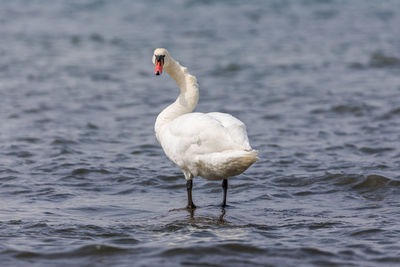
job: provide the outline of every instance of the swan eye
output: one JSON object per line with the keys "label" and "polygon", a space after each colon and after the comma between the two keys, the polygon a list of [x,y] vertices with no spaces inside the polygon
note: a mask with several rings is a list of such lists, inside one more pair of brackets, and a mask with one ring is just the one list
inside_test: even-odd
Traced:
{"label": "swan eye", "polygon": [[164,61],[165,55],[155,55],[156,61],[156,62],[160,63],[164,63]]}

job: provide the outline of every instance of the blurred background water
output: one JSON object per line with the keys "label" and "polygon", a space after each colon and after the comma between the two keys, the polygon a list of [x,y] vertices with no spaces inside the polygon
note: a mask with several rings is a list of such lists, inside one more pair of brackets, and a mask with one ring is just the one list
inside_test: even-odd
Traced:
{"label": "blurred background water", "polygon": [[[392,266],[400,262],[400,174],[400,2],[363,0],[241,1],[176,0],[170,1],[87,0],[33,1],[0,1],[0,258],[1,266],[160,266],[178,265],[199,266],[305,266],[309,265],[348,266]],[[200,86],[200,101],[196,111],[207,112],[216,111],[229,112],[246,123],[252,146],[260,151],[260,160],[243,174],[231,179],[227,209],[221,210],[222,191],[220,183],[195,178],[193,195],[198,208],[193,214],[181,209],[186,203],[185,180],[180,170],[165,157],[153,134],[153,125],[157,114],[177,96],[178,88],[169,76],[154,77],[151,57],[155,47],[166,47],[176,59],[198,78]]]}

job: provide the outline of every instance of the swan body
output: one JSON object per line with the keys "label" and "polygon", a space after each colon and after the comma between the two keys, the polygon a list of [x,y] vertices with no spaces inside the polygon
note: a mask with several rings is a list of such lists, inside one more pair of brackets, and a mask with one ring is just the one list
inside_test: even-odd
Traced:
{"label": "swan body", "polygon": [[[154,51],[153,62],[156,66],[155,74],[160,75],[164,69],[177,83],[180,88],[180,93],[175,102],[167,107],[158,115],[155,125],[155,134],[165,153],[169,159],[179,166],[188,182],[188,197],[190,186],[190,199],[192,181],[193,177],[198,176],[211,180],[224,180],[223,185],[227,183],[227,178],[240,174],[258,160],[257,151],[252,149],[249,143],[245,124],[238,119],[229,114],[216,112],[206,113],[192,112],[197,105],[199,97],[197,79],[170,56],[167,50],[163,48],[159,48]],[[224,206],[226,201],[226,188],[224,192]],[[188,207],[195,205],[189,199]]]}

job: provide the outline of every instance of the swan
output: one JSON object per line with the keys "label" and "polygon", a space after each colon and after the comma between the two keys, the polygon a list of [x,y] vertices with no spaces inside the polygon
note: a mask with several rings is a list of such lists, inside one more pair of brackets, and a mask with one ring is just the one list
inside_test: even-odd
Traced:
{"label": "swan", "polygon": [[173,59],[165,48],[156,48],[152,60],[155,66],[154,75],[161,75],[164,70],[174,79],[180,88],[180,93],[175,102],[168,106],[158,115],[154,126],[156,138],[161,145],[167,157],[182,170],[186,181],[188,200],[187,209],[196,209],[192,199],[193,177],[198,176],[211,180],[222,180],[222,187],[224,192],[222,206],[225,208],[228,185],[228,178],[239,174],[243,172],[258,160],[257,151],[252,149],[249,143],[245,124],[238,119],[229,114],[216,112],[206,113],[192,112],[197,105],[199,96],[197,80],[194,76],[188,73],[186,68]]}

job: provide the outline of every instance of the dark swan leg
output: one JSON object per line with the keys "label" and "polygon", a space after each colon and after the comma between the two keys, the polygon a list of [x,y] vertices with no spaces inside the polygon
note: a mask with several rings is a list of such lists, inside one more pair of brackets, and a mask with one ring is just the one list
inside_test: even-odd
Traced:
{"label": "dark swan leg", "polygon": [[193,202],[192,197],[192,192],[193,180],[191,179],[192,180],[187,180],[187,185],[186,183],[188,198],[188,203],[186,208],[189,209],[195,209],[196,207]]}
{"label": "dark swan leg", "polygon": [[222,183],[222,187],[224,192],[223,203],[222,202],[222,207],[225,207],[226,205],[227,190],[228,188],[228,180],[226,179],[224,179]]}

